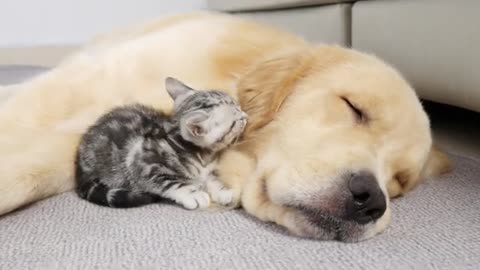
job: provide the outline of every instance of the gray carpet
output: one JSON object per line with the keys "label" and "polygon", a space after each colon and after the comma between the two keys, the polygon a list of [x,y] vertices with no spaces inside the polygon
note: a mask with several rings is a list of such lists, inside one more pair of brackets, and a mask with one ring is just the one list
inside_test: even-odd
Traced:
{"label": "gray carpet", "polygon": [[96,206],[79,199],[72,193],[63,194],[37,203],[0,219],[0,269],[450,269],[480,269],[480,162],[466,157],[454,156],[455,169],[451,174],[424,183],[408,195],[393,202],[393,223],[385,233],[371,240],[354,244],[314,241],[290,236],[277,226],[260,222],[240,211],[187,211],[171,205],[152,205],[135,209],[109,209]]}
{"label": "gray carpet", "polygon": [[19,82],[41,73],[42,72],[47,69],[41,67],[31,66],[0,66],[0,85],[5,85]]}

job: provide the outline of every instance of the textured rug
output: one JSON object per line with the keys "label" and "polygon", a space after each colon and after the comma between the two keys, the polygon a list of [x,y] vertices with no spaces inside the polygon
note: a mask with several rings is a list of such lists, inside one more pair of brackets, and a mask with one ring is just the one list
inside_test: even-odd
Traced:
{"label": "textured rug", "polygon": [[228,211],[187,211],[171,205],[154,205],[133,209],[109,209],[90,204],[77,198],[74,193],[66,193],[40,202],[0,218],[0,269],[216,269],[450,269],[480,269],[480,162],[466,157],[454,156],[455,170],[448,175],[427,181],[405,196],[393,201],[393,223],[386,232],[368,241],[353,244],[314,241],[291,236],[278,226],[261,222],[245,214],[242,210]]}

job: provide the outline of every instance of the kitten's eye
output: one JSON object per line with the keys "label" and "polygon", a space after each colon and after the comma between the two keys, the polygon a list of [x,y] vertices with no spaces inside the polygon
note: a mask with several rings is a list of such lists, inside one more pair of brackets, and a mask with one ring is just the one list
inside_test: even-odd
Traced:
{"label": "kitten's eye", "polygon": [[354,114],[355,116],[356,121],[359,123],[366,123],[368,120],[368,118],[366,114],[360,109],[352,103],[349,99],[345,97],[341,97],[341,98],[347,105]]}

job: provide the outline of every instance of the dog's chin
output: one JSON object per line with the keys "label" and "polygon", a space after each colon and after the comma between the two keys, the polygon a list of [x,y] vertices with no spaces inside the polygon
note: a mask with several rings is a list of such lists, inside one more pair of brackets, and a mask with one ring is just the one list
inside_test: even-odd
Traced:
{"label": "dog's chin", "polygon": [[322,240],[333,240],[345,242],[357,242],[369,239],[384,231],[390,223],[390,217],[391,213],[387,202],[387,206],[382,216],[376,219],[370,216],[370,221],[366,220],[359,221],[349,213],[352,200],[352,194],[349,188],[347,178],[342,178],[339,180],[335,181],[335,185],[318,190],[313,189],[309,190],[285,192],[267,190],[268,197],[274,203],[282,206],[290,211],[291,216],[286,227],[295,234],[304,237]]}
{"label": "dog's chin", "polygon": [[374,222],[374,221],[364,224],[360,224],[354,221],[343,219],[318,209],[313,209],[300,206],[285,205],[284,207],[288,207],[292,212],[291,218],[287,225],[289,231],[294,234],[301,237],[327,241],[356,242],[367,240],[384,231],[387,227],[390,221],[390,211],[388,210],[384,217]]}
{"label": "dog's chin", "polygon": [[372,222],[365,224],[360,224],[356,222],[343,219],[323,212],[319,210],[315,210],[298,206],[294,207],[288,207],[293,210],[295,214],[295,218],[291,222],[289,230],[294,234],[301,237],[328,241],[357,242],[369,239],[373,237],[384,230],[386,226],[385,227],[379,226],[376,222]]}

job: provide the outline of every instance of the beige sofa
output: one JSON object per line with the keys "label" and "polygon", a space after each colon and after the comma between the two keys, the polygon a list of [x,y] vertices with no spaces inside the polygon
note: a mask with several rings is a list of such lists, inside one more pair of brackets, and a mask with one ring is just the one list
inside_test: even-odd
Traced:
{"label": "beige sofa", "polygon": [[414,86],[420,96],[424,99],[456,106],[480,112],[480,50],[478,50],[480,41],[480,18],[478,14],[480,7],[480,0],[386,0],[368,1],[334,0],[208,0],[209,8],[230,12],[249,17],[287,29],[316,42],[341,44],[375,54],[398,68]]}

